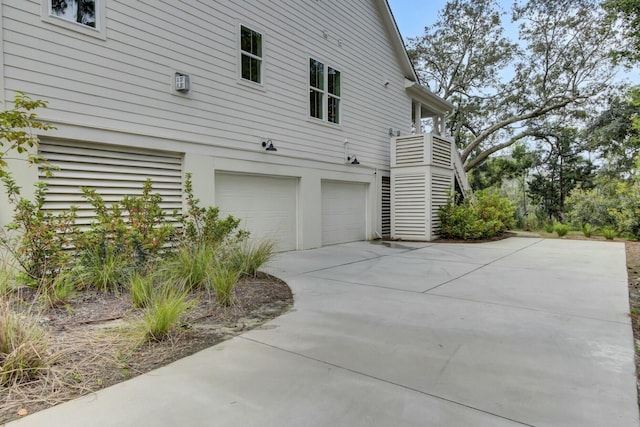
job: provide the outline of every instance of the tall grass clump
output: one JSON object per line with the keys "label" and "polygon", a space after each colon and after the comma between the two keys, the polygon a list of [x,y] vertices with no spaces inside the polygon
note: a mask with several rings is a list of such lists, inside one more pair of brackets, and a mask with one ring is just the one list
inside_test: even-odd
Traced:
{"label": "tall grass clump", "polygon": [[151,302],[153,298],[154,288],[154,276],[151,274],[144,274],[136,271],[130,278],[129,283],[129,291],[133,305],[137,308],[143,308],[148,306]]}
{"label": "tall grass clump", "polygon": [[565,224],[559,223],[554,226],[554,230],[559,237],[563,237],[567,235],[570,230],[570,227]]}
{"label": "tall grass clump", "polygon": [[102,247],[87,248],[83,251],[80,260],[79,276],[80,280],[85,287],[92,287],[104,293],[108,292],[119,293],[128,283],[133,267],[131,259],[128,254],[115,250],[111,247]]}
{"label": "tall grass clump", "polygon": [[613,240],[615,239],[617,234],[615,229],[610,227],[605,227],[603,228],[602,229],[602,233],[606,240]]}
{"label": "tall grass clump", "polygon": [[56,276],[50,286],[41,289],[40,299],[46,308],[51,308],[69,303],[69,302],[75,295],[77,290],[78,280],[76,273],[72,271],[66,271]]}
{"label": "tall grass clump", "polygon": [[216,299],[221,306],[228,307],[232,305],[234,301],[233,295],[235,287],[242,273],[239,269],[229,264],[218,261],[210,267],[209,274],[211,285],[215,291]]}
{"label": "tall grass clump", "polygon": [[259,268],[272,259],[274,255],[275,242],[268,240],[257,242],[247,239],[236,246],[230,253],[228,262],[238,270],[244,277],[256,277]]}
{"label": "tall grass clump", "polygon": [[209,267],[214,261],[216,254],[216,249],[211,245],[205,244],[193,245],[183,245],[167,260],[163,269],[163,274],[173,281],[180,284],[189,290],[194,289],[205,289],[208,278],[208,271]]}
{"label": "tall grass clump", "polygon": [[148,340],[159,341],[163,339],[177,328],[181,319],[192,305],[187,299],[188,291],[175,286],[170,282],[165,282],[154,293],[148,305],[145,309],[143,316],[143,329]]}
{"label": "tall grass clump", "polygon": [[50,363],[47,351],[48,345],[48,340],[44,330],[30,314],[19,315],[12,310],[8,302],[0,303],[0,387],[32,379],[48,369]]}

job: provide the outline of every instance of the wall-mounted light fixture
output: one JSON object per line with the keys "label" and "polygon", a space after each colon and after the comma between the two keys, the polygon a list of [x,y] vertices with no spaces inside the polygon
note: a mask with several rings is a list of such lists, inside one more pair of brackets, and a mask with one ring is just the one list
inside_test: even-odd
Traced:
{"label": "wall-mounted light fixture", "polygon": [[397,136],[398,138],[401,134],[401,132],[400,130],[394,131],[394,129],[393,128],[389,128],[388,133],[389,137]]}
{"label": "wall-mounted light fixture", "polygon": [[265,150],[266,151],[276,152],[278,150],[277,149],[274,145],[271,139],[266,139],[268,140],[262,140],[261,145]]}
{"label": "wall-mounted light fixture", "polygon": [[347,157],[347,162],[353,165],[359,165],[360,163],[357,159],[355,155],[352,155]]}
{"label": "wall-mounted light fixture", "polygon": [[189,75],[180,73],[175,73],[175,90],[181,92],[188,92],[190,89],[190,80]]}
{"label": "wall-mounted light fixture", "polygon": [[345,138],[344,143],[344,155],[346,160],[345,163],[356,165],[360,164],[355,155],[356,154],[349,154],[348,152],[348,148],[349,140]]}

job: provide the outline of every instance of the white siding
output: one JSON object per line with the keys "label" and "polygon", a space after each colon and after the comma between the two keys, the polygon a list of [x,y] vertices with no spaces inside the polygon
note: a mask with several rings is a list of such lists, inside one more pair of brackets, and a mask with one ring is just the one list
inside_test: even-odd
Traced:
{"label": "white siding", "polygon": [[[361,163],[379,167],[389,167],[388,127],[408,132],[411,102],[403,90],[404,75],[374,0],[344,1],[339,0],[307,1],[247,2],[243,0],[172,2],[141,0],[133,2],[107,1],[106,41],[41,21],[39,0],[3,0],[5,98],[11,98],[14,90],[22,90],[37,98],[49,100],[49,108],[40,113],[43,118],[53,121],[249,150],[255,150],[261,137],[270,137],[284,155],[341,164],[343,160],[343,141],[348,138],[351,149]],[[342,71],[342,126],[317,124],[307,120],[308,89],[307,78],[309,55]],[[265,34],[265,90],[255,90],[237,82],[237,34],[238,22],[260,30]],[[187,96],[171,94],[170,83],[173,69],[190,74],[193,88]]]}

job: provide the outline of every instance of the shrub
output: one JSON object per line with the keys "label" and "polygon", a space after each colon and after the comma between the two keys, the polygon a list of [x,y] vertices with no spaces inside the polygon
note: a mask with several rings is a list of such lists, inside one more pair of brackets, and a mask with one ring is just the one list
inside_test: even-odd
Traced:
{"label": "shrub", "polygon": [[46,183],[38,182],[35,189],[34,202],[20,196],[20,189],[10,175],[6,175],[2,178],[10,203],[15,207],[12,222],[6,226],[9,232],[0,237],[0,243],[15,259],[30,282],[38,286],[50,286],[57,275],[69,268],[72,258],[68,250],[72,245],[76,232],[75,226],[76,208],[72,207],[67,211],[55,215],[43,209],[47,188]]}
{"label": "shrub", "polygon": [[175,330],[179,322],[186,312],[191,307],[192,303],[187,300],[187,291],[174,286],[172,282],[165,282],[154,292],[150,302],[145,309],[143,316],[143,325],[145,334],[148,340],[152,340],[159,341],[165,338],[170,332]]}
{"label": "shrub", "polygon": [[217,300],[220,305],[227,307],[233,305],[233,291],[241,275],[241,272],[233,266],[219,262],[217,262],[210,267],[210,276],[211,284],[214,288]]}
{"label": "shrub", "polygon": [[87,247],[81,252],[79,272],[80,281],[86,287],[92,287],[102,292],[112,292],[117,293],[129,283],[129,278],[133,269],[133,262],[128,252],[121,252],[107,243],[103,244],[99,244],[94,247]]}
{"label": "shrub", "polygon": [[592,225],[588,223],[586,223],[582,225],[582,229],[583,235],[588,238],[590,238],[593,234],[593,230],[594,232]]}
{"label": "shrub", "polygon": [[235,246],[230,255],[228,262],[238,270],[243,276],[252,277],[256,276],[259,268],[273,258],[275,244],[273,241],[267,240],[257,243],[250,240],[246,240]]}
{"label": "shrub", "polygon": [[224,220],[219,217],[219,207],[210,207],[204,208],[199,206],[199,199],[194,198],[191,178],[191,174],[187,172],[185,182],[185,195],[187,207],[187,213],[181,219],[183,233],[182,242],[187,245],[196,246],[204,244],[213,247],[218,246],[229,241],[240,241],[248,237],[249,233],[239,229],[240,220],[228,215]]}
{"label": "shrub", "polygon": [[14,383],[31,379],[49,368],[50,361],[47,355],[48,340],[44,330],[31,315],[20,316],[12,310],[8,302],[0,304],[0,385],[4,386]]}
{"label": "shrub", "polygon": [[554,226],[554,229],[556,233],[559,237],[563,237],[567,235],[570,230],[570,227],[565,224],[559,223]]}
{"label": "shrub", "polygon": [[553,223],[548,222],[544,224],[544,228],[545,232],[550,234],[554,232],[555,227]]}
{"label": "shrub", "polygon": [[489,238],[505,231],[514,226],[515,216],[515,209],[513,205],[508,199],[500,197],[496,191],[482,190],[475,194],[475,197],[465,199],[462,203],[457,203],[456,197],[450,197],[446,205],[439,209],[439,215],[441,227],[439,235],[444,238],[467,239],[476,239]]}
{"label": "shrub", "polygon": [[602,229],[602,233],[606,240],[613,240],[615,239],[617,234],[615,229],[610,227],[605,227]]}

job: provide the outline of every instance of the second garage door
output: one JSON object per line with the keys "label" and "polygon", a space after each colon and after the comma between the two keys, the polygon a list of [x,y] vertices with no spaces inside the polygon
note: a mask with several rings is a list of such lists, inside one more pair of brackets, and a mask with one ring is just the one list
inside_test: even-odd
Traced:
{"label": "second garage door", "polygon": [[223,173],[216,173],[215,184],[215,198],[222,214],[230,214],[242,220],[241,227],[251,232],[252,239],[272,239],[276,242],[278,251],[297,250],[297,179],[293,178]]}
{"label": "second garage door", "polygon": [[322,245],[327,245],[361,240],[365,240],[366,236],[366,184],[334,181],[322,181]]}

